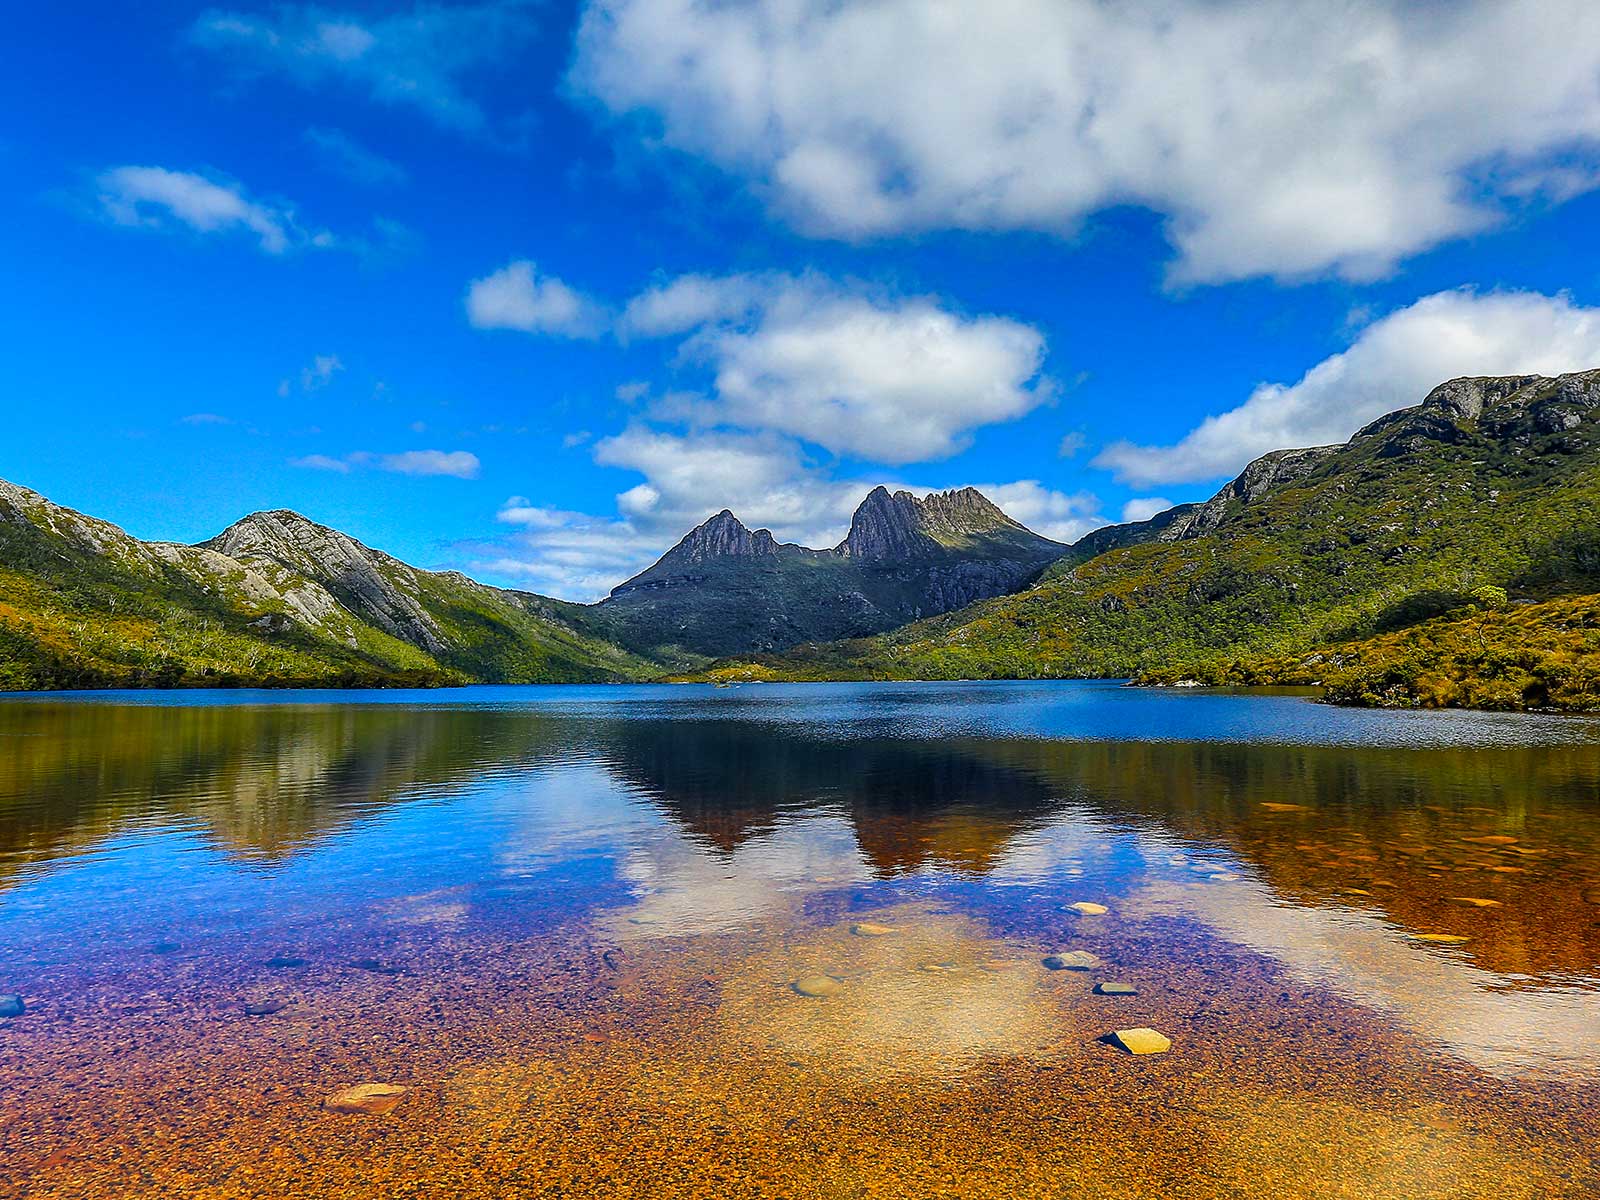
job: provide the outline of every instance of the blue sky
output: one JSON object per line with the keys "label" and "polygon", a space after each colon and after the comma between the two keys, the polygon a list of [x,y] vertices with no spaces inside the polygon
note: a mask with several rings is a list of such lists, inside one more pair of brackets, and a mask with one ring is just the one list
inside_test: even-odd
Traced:
{"label": "blue sky", "polygon": [[13,14],[1,89],[16,120],[0,133],[0,254],[8,372],[0,476],[154,539],[202,540],[252,509],[288,506],[416,563],[573,598],[598,596],[724,505],[789,539],[831,545],[870,485],[982,486],[1016,517],[1059,538],[1204,495],[1265,449],[1338,440],[1449,376],[1600,367],[1600,10],[1585,0],[1324,3],[1169,0],[1161,6],[1066,0],[714,3],[702,0],[213,6],[164,3],[38,7]]}

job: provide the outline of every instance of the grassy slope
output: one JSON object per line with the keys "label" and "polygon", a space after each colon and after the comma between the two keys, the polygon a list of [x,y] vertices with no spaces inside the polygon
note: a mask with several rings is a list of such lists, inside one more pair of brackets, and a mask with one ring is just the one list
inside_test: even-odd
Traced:
{"label": "grassy slope", "polygon": [[812,679],[831,678],[1119,677],[1165,672],[1207,677],[1242,661],[1300,656],[1320,646],[1382,633],[1457,607],[1478,587],[1499,584],[1520,600],[1600,590],[1600,463],[1594,411],[1583,413],[1580,426],[1541,432],[1527,423],[1489,435],[1472,422],[1445,422],[1415,410],[1368,437],[1358,437],[1305,478],[1246,505],[1235,503],[1217,532],[1193,540],[1130,546],[1051,571],[1037,587],[868,640],[798,648],[789,654],[720,664],[707,675],[724,678]]}
{"label": "grassy slope", "polygon": [[543,613],[538,597],[499,592],[442,575],[417,572],[426,606],[447,633],[451,650],[436,657],[335,607],[316,627],[296,618],[285,597],[316,587],[287,568],[259,563],[246,567],[203,551],[168,547],[161,554],[110,526],[51,506],[32,504],[0,524],[0,690],[162,686],[429,686],[487,680],[510,682],[572,682],[646,678],[661,668],[566,624],[558,612]]}
{"label": "grassy slope", "polygon": [[[1308,655],[1218,664],[1202,672],[1200,682],[1243,685],[1320,684],[1332,702],[1367,707],[1453,707],[1504,710],[1600,711],[1600,595],[1588,594],[1520,605],[1507,609],[1474,607],[1360,640],[1333,644]],[[1141,682],[1175,683],[1183,673],[1163,670]]]}

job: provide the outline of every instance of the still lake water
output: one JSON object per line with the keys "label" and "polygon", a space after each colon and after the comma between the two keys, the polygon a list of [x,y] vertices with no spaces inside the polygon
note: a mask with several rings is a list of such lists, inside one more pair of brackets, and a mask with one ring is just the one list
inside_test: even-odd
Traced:
{"label": "still lake water", "polygon": [[[1337,711],[1295,695],[1147,692],[1094,683],[759,687],[482,688],[448,692],[109,694],[0,700],[0,993],[21,996],[26,1012],[0,1022],[0,1196],[793,1197],[1600,1197],[1600,722],[1587,719]],[[326,1096],[374,1081],[408,1088],[387,1115],[330,1111]],[[1132,1026],[1159,1030],[1171,1050],[1136,1058],[1101,1039]],[[1089,971],[1045,969],[1043,958],[1079,950],[1100,963]]]}

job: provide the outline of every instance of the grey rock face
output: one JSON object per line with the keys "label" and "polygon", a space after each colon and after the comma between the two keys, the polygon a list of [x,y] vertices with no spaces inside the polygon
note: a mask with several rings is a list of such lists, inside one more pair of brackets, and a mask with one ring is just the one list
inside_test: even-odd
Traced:
{"label": "grey rock face", "polygon": [[278,510],[249,515],[201,546],[247,563],[274,562],[321,584],[347,609],[386,632],[433,654],[445,648],[439,627],[420,602],[421,577],[416,570],[341,533],[315,523],[292,511]]}
{"label": "grey rock face", "polygon": [[1310,448],[1274,451],[1250,463],[1243,472],[1208,501],[1185,518],[1172,524],[1162,540],[1188,539],[1203,536],[1215,530],[1235,507],[1250,504],[1270,492],[1307,477],[1324,461],[1339,450],[1338,445]]}

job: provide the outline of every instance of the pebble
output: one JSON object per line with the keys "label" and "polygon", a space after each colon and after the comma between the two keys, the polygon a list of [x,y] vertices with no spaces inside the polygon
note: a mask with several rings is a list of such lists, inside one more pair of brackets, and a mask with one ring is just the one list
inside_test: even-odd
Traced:
{"label": "pebble", "polygon": [[791,989],[799,995],[815,998],[823,998],[837,994],[843,987],[841,981],[830,976],[818,975],[798,978],[790,984]]}
{"label": "pebble", "polygon": [[396,965],[385,963],[375,959],[357,959],[350,964],[355,968],[365,971],[389,976],[393,976],[401,974],[402,969]]}
{"label": "pebble", "polygon": [[26,1012],[26,1005],[19,995],[0,995],[0,1018],[8,1018],[21,1016]]}
{"label": "pebble", "polygon": [[1138,988],[1131,984],[1121,982],[1101,981],[1093,989],[1096,994],[1112,996],[1129,996],[1138,994]]}
{"label": "pebble", "polygon": [[381,1115],[389,1113],[396,1107],[409,1089],[402,1085],[379,1083],[364,1083],[345,1088],[327,1097],[324,1101],[324,1106],[336,1112]]}
{"label": "pebble", "polygon": [[1064,911],[1071,911],[1086,916],[1106,915],[1110,910],[1105,906],[1094,902],[1079,901],[1065,906]]}
{"label": "pebble", "polygon": [[1480,897],[1456,896],[1448,898],[1454,903],[1469,907],[1482,908],[1501,907],[1501,901]]}
{"label": "pebble", "polygon": [[871,922],[860,922],[850,926],[850,932],[855,935],[866,937],[876,937],[890,935],[899,932],[897,928]]}
{"label": "pebble", "polygon": [[1166,1036],[1150,1028],[1135,1028],[1116,1031],[1109,1036],[1109,1042],[1130,1054],[1139,1056],[1163,1053],[1171,1049],[1172,1043]]}
{"label": "pebble", "polygon": [[1087,971],[1096,969],[1103,965],[1102,960],[1090,952],[1078,950],[1060,954],[1052,954],[1042,960],[1045,967],[1051,970],[1066,970]]}

